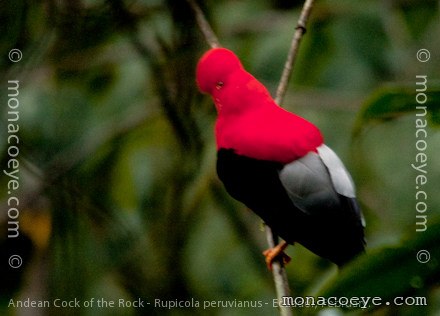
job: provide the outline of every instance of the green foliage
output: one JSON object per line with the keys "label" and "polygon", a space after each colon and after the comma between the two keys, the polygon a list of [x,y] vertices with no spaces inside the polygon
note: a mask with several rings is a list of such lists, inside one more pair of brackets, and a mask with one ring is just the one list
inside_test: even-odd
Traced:
{"label": "green foliage", "polygon": [[[318,294],[327,297],[335,296],[356,297],[379,297],[385,301],[391,302],[395,297],[425,294],[428,287],[440,283],[440,250],[438,246],[440,239],[440,222],[431,222],[428,231],[413,233],[403,240],[399,246],[374,249],[370,251],[365,255],[360,257],[342,270],[335,280],[322,288]],[[422,256],[418,257],[420,250],[429,251],[430,259],[425,263],[426,257]],[[371,304],[370,308],[376,307]]]}
{"label": "green foliage", "polygon": [[[64,0],[60,1],[3,1],[1,5],[0,64],[1,89],[0,162],[3,170],[7,168],[7,80],[20,80],[19,108],[20,166],[20,229],[23,239],[33,241],[19,250],[26,254],[24,268],[13,272],[2,262],[2,273],[16,280],[16,286],[1,286],[0,315],[17,315],[23,311],[6,307],[10,298],[77,299],[135,300],[139,298],[153,302],[142,309],[130,308],[49,309],[40,311],[45,315],[256,315],[268,315],[278,312],[272,307],[273,283],[260,252],[267,247],[257,217],[227,195],[215,174],[214,108],[210,99],[198,92],[194,80],[195,65],[202,53],[208,48],[185,1],[127,1]],[[440,87],[438,83],[440,66],[438,33],[440,22],[437,1],[394,1],[392,6],[378,0],[361,2],[324,0],[316,2],[294,69],[290,87],[284,106],[318,125],[330,146],[336,150],[352,172],[367,221],[368,252],[334,277],[335,267],[298,245],[287,249],[293,260],[287,269],[293,296],[303,296],[309,293],[329,295],[379,295],[386,299],[396,295],[427,295],[430,305],[416,312],[434,316],[440,310],[438,224],[434,220],[435,211],[440,209],[438,190],[440,162],[436,157],[440,143],[438,136]],[[223,45],[235,50],[250,71],[273,91],[279,79],[301,5],[297,2],[256,0],[252,1],[205,1],[202,6]],[[424,188],[428,195],[428,232],[414,235],[415,175],[410,165],[414,162],[414,121],[417,75],[427,75],[428,147],[428,182]],[[228,301],[259,300],[269,303],[258,309],[232,308],[154,308],[154,299],[171,300]],[[0,179],[0,227],[5,228],[7,216],[8,180],[3,173]],[[371,314],[409,315],[417,311],[409,307],[382,306]],[[415,258],[418,249],[428,249],[432,255],[430,263],[422,265]],[[419,48],[431,50],[431,59],[422,65],[415,57]],[[12,47],[23,51],[23,60],[15,64],[7,58]],[[297,314],[307,314],[310,310],[296,309]],[[0,241],[3,250],[7,245],[3,235]],[[363,314],[363,310],[353,310],[351,314]]]}
{"label": "green foliage", "polygon": [[[365,103],[360,110],[354,126],[353,135],[355,137],[359,136],[363,129],[369,126],[370,124],[383,122],[398,118],[404,115],[418,111],[424,113],[421,108],[425,107],[430,121],[433,125],[440,125],[440,86],[434,83],[430,83],[430,88],[425,92],[423,87],[397,87],[390,87],[382,88],[375,92]],[[423,83],[425,79],[416,79]],[[418,88],[423,90],[417,93]]]}

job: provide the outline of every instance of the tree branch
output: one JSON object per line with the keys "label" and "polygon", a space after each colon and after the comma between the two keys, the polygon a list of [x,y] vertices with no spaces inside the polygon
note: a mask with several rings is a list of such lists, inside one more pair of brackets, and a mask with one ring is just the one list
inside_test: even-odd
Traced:
{"label": "tree branch", "polygon": [[[303,36],[306,32],[306,24],[310,15],[314,0],[306,0],[302,9],[291,44],[280,81],[276,92],[275,101],[278,105],[281,105],[284,98],[289,80],[293,69],[293,65],[296,58],[300,42]],[[287,276],[285,271],[283,262],[281,260],[277,260],[272,266],[273,276],[276,288],[278,300],[280,301],[284,296],[290,296],[290,290],[288,284]],[[273,248],[278,242],[278,237],[273,233],[271,228],[267,225],[265,225],[266,237],[269,247]],[[287,316],[292,315],[292,311],[289,307],[281,306],[280,304],[280,312],[282,316]]]}
{"label": "tree branch", "polygon": [[218,39],[213,31],[206,18],[202,11],[198,5],[195,0],[187,0],[188,3],[193,10],[198,23],[199,27],[207,42],[211,48],[216,48],[221,46]]}
{"label": "tree branch", "polygon": [[[314,0],[306,0],[302,9],[291,44],[280,81],[276,93],[275,102],[279,105],[281,105],[286,91],[288,82],[292,73],[294,61],[295,61],[299,46],[301,40],[306,31],[306,24],[310,15]],[[284,296],[290,296],[290,291],[286,272],[283,264],[281,260],[276,260],[272,266],[273,277],[276,289],[278,301],[280,302]],[[194,12],[200,29],[209,45],[213,48],[221,46],[218,40],[200,8],[194,0],[187,0]],[[269,247],[274,248],[278,242],[278,237],[274,235],[271,229],[268,225],[265,225],[266,231],[266,236]],[[289,307],[279,305],[281,316],[292,316],[292,309]]]}
{"label": "tree branch", "polygon": [[276,93],[275,102],[279,105],[283,104],[282,103],[293,68],[293,65],[295,61],[300,43],[303,36],[306,32],[306,25],[312,9],[314,0],[306,0],[302,9],[291,44],[280,81]]}
{"label": "tree branch", "polygon": [[[290,307],[286,306],[280,305],[282,298],[286,296],[290,296],[290,290],[287,276],[284,265],[282,260],[275,260],[272,265],[272,273],[275,285],[280,312],[281,316],[293,316],[292,311]],[[278,243],[278,236],[275,235],[272,230],[269,226],[265,224],[265,228],[267,243],[270,248],[274,248]]]}

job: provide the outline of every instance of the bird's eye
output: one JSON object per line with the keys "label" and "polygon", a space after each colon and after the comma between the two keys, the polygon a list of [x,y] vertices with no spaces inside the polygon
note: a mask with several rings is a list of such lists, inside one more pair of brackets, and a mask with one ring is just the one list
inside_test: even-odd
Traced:
{"label": "bird's eye", "polygon": [[217,91],[218,89],[219,91],[224,84],[222,81],[218,81],[220,82],[217,82],[216,87]]}

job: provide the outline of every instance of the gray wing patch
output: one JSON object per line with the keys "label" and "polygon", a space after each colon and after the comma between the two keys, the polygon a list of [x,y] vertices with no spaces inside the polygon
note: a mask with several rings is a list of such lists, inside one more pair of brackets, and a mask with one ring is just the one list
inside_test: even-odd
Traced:
{"label": "gray wing patch", "polygon": [[340,206],[340,195],[344,196],[351,199],[355,199],[355,190],[353,182],[350,175],[340,159],[330,148],[323,144],[317,148],[317,153],[313,152],[308,153],[307,155],[284,166],[279,173],[280,180],[288,195],[294,204],[305,213],[310,214],[317,214],[324,209],[329,209]]}
{"label": "gray wing patch", "polygon": [[315,152],[310,152],[304,157],[286,165],[280,170],[279,177],[290,198],[295,205],[304,212],[310,214],[315,214],[322,212],[323,206],[326,208],[339,204],[339,199],[333,185],[332,180],[326,167],[320,157]]}
{"label": "gray wing patch", "polygon": [[329,173],[335,190],[340,194],[347,197],[355,198],[355,189],[353,181],[349,173],[338,156],[334,153],[332,149],[323,144],[317,148],[319,156],[322,160],[326,167]]}

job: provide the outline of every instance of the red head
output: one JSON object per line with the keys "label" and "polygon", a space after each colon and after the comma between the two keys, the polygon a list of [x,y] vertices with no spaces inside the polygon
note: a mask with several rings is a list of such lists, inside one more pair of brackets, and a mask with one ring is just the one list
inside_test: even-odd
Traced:
{"label": "red head", "polygon": [[218,116],[216,124],[216,139],[218,148],[234,149],[236,153],[242,155],[257,159],[277,161],[286,163],[303,156],[314,149],[322,143],[322,136],[317,128],[305,120],[281,108],[276,104],[263,84],[244,69],[237,56],[230,50],[223,48],[216,48],[210,50],[203,55],[197,65],[196,74],[197,84],[201,91],[211,95],[218,111]]}
{"label": "red head", "polygon": [[213,94],[213,89],[222,85],[228,78],[231,74],[238,70],[244,70],[237,56],[230,50],[223,48],[215,48],[208,51],[203,55],[198,63],[196,71],[196,78],[199,89],[204,93]]}
{"label": "red head", "polygon": [[268,91],[263,85],[244,69],[238,57],[230,50],[223,48],[214,48],[205,53],[201,58],[197,66],[196,75],[196,79],[200,90],[211,95],[219,113],[223,115],[236,114],[241,114],[250,110],[255,110],[260,105],[266,102],[274,103]]}

